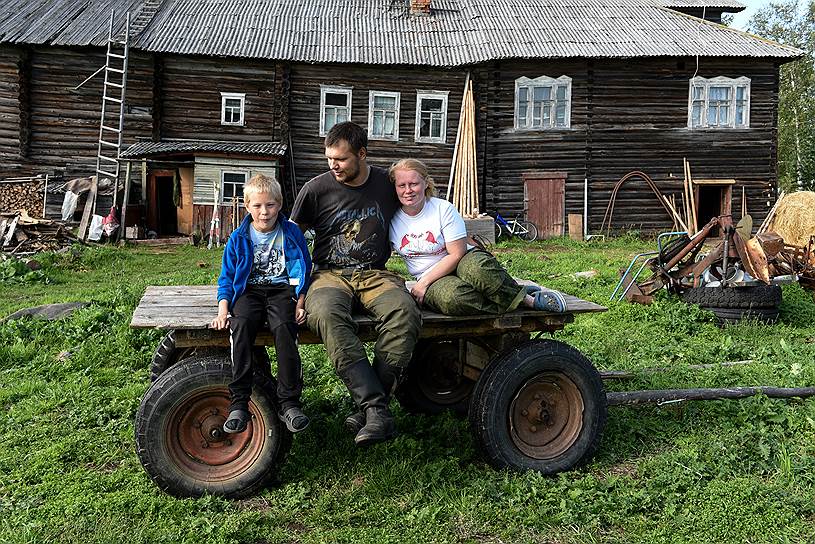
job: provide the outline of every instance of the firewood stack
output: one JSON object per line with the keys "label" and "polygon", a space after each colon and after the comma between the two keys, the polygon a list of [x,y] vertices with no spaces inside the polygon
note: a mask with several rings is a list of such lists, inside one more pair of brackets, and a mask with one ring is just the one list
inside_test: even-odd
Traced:
{"label": "firewood stack", "polygon": [[34,215],[43,216],[43,192],[45,188],[45,178],[41,176],[35,177],[5,179],[0,181],[0,212],[9,212],[22,209],[30,210]]}
{"label": "firewood stack", "polygon": [[28,215],[27,211],[24,209],[13,213],[0,213],[0,247],[5,254],[24,255],[46,251],[56,251],[79,241],[61,222],[49,220],[33,218]]}

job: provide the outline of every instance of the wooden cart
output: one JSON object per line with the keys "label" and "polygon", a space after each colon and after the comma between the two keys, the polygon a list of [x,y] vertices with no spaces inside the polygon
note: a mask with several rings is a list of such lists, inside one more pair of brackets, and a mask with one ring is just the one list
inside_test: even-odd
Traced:
{"label": "wooden cart", "polygon": [[[407,412],[436,413],[447,409],[468,415],[473,437],[487,461],[494,466],[553,473],[566,470],[588,459],[596,450],[605,424],[607,407],[601,376],[588,359],[573,347],[550,339],[531,339],[533,333],[558,331],[574,320],[574,314],[605,311],[605,307],[567,295],[567,312],[561,315],[521,309],[501,316],[454,317],[423,311],[423,328],[406,379],[395,395]],[[228,436],[222,430],[229,404],[228,384],[231,380],[228,334],[207,328],[217,311],[215,286],[149,286],[132,317],[132,328],[160,328],[168,331],[155,352],[151,365],[151,384],[136,415],[136,439],[138,455],[147,473],[163,489],[178,496],[195,496],[208,493],[237,498],[256,492],[273,477],[290,444],[291,436],[276,416],[275,379],[270,373],[266,346],[275,344],[269,332],[259,333],[256,343],[254,387],[250,404],[251,422],[246,432]],[[355,316],[361,340],[374,340],[376,323],[368,316]],[[306,329],[301,330],[300,343],[320,343],[319,338]]]}

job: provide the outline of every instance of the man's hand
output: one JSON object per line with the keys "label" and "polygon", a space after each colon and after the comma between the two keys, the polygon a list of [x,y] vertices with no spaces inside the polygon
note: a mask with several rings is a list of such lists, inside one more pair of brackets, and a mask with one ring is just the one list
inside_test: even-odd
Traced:
{"label": "man's hand", "polygon": [[295,311],[295,320],[298,325],[303,325],[306,321],[307,314],[304,308],[300,308],[298,307]]}
{"label": "man's hand", "polygon": [[221,314],[219,313],[217,317],[211,322],[210,327],[216,330],[222,330],[228,327],[229,318],[229,314]]}
{"label": "man's hand", "polygon": [[410,293],[420,306],[422,305],[428,286],[424,285],[421,281],[418,281],[411,289]]}

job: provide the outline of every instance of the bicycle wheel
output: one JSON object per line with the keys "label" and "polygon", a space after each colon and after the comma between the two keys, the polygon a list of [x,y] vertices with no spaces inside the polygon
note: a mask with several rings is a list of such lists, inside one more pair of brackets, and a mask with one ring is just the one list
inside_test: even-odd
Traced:
{"label": "bicycle wheel", "polygon": [[538,230],[536,226],[532,223],[528,221],[519,220],[516,224],[516,229],[515,234],[520,238],[525,241],[533,241],[537,239],[538,235]]}
{"label": "bicycle wheel", "polygon": [[497,241],[501,238],[507,236],[507,232],[506,227],[505,227],[500,224],[496,222],[495,224],[494,222],[495,230],[495,240]]}

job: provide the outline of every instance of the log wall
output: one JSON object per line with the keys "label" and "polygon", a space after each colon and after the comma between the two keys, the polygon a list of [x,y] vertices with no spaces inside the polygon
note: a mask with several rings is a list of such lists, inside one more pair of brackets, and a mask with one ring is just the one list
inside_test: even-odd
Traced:
{"label": "log wall", "polygon": [[[636,63],[629,60],[580,61],[507,61],[486,65],[477,69],[480,155],[487,157],[482,166],[488,210],[498,210],[505,216],[524,212],[523,175],[530,172],[559,171],[567,172],[565,213],[583,213],[584,179],[589,180],[589,233],[599,229],[614,185],[624,174],[638,169],[648,174],[665,194],[681,192],[684,156],[691,162],[693,177],[735,179],[733,214],[737,219],[742,213],[740,202],[741,186],[746,188],[749,212],[758,225],[768,211],[767,204],[776,185],[777,66],[767,61],[728,59],[702,59],[698,76],[751,77],[750,129],[691,130],[687,128],[689,81],[696,68],[695,59],[639,59]],[[571,128],[541,131],[514,131],[514,81],[521,76],[532,78],[545,75],[555,78],[565,74],[572,78]],[[614,227],[652,232],[670,227],[672,221],[643,181],[633,180],[619,191],[614,216]]]}
{"label": "log wall", "polygon": [[[228,141],[279,141],[279,113],[275,105],[275,89],[278,68],[274,63],[236,59],[171,56],[163,56],[162,61],[160,88],[161,113],[160,137]],[[232,93],[245,93],[245,113],[243,126],[221,125],[221,92]]]}
{"label": "log wall", "polygon": [[10,177],[20,175],[20,125],[20,66],[22,51],[16,48],[2,47],[0,51],[0,178]]}
{"label": "log wall", "polygon": [[[309,179],[326,171],[327,165],[324,154],[323,137],[319,136],[320,102],[320,85],[333,85],[353,87],[352,96],[351,120],[365,128],[368,128],[369,94],[370,90],[400,92],[399,141],[369,140],[369,163],[387,168],[397,160],[410,157],[425,161],[442,195],[446,190],[464,88],[466,69],[437,69],[391,66],[384,69],[380,66],[319,65],[292,64],[290,73],[289,120],[292,142],[292,157],[294,162],[298,189]],[[445,143],[415,143],[416,91],[448,91],[448,111]]]}

